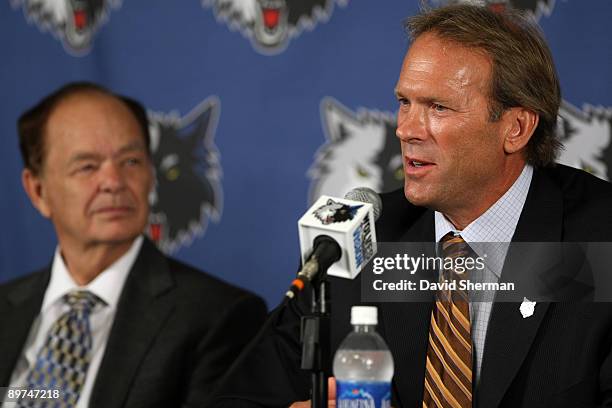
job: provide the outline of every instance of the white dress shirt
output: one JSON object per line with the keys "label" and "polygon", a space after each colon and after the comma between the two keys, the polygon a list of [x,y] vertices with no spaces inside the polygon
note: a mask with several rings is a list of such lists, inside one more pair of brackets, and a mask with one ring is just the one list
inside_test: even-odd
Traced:
{"label": "white dress shirt", "polygon": [[[459,233],[467,243],[499,243],[499,245],[493,245],[487,244],[486,271],[497,281],[501,274],[508,248],[508,244],[512,239],[528,193],[533,173],[533,166],[526,165],[517,179],[506,193],[484,213],[461,231],[457,230],[449,220],[441,213],[435,212],[436,243],[449,232]],[[480,375],[486,334],[492,307],[492,303],[487,301],[470,302],[471,331],[475,364],[475,379],[477,385]],[[478,253],[479,246],[474,244],[473,248],[479,257],[484,255]]]}
{"label": "white dress shirt", "polygon": [[[142,245],[143,237],[139,236],[126,253],[85,286],[79,286],[72,278],[61,255],[60,248],[56,249],[52,266],[50,280],[45,293],[40,313],[34,321],[21,355],[11,376],[10,386],[20,388],[27,386],[27,378],[29,371],[36,361],[38,352],[43,345],[51,327],[60,316],[69,310],[69,306],[61,300],[64,295],[75,290],[88,290],[100,298],[105,303],[96,305],[90,316],[90,325],[92,337],[92,357],[76,408],[86,408],[89,404],[89,400],[95,379],[102,359],[121,293],[126,279],[134,263]],[[16,407],[16,403],[5,402],[2,408],[8,408]]]}

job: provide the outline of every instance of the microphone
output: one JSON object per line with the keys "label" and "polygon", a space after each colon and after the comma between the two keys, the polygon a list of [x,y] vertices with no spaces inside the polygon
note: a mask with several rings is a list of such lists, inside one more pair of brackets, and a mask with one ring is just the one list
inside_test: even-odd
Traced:
{"label": "microphone", "polygon": [[350,279],[354,279],[375,254],[377,249],[375,227],[375,221],[379,218],[382,208],[382,202],[378,194],[371,189],[362,186],[349,191],[343,199],[322,195],[300,219],[298,225],[301,253],[303,266],[286,294],[287,298],[292,298],[320,273],[327,270],[328,275]]}

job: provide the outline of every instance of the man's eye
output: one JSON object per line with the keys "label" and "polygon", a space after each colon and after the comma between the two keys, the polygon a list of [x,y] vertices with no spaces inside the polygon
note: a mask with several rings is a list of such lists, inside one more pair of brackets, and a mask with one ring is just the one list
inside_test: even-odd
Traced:
{"label": "man's eye", "polygon": [[398,102],[401,106],[405,106],[410,104],[411,103],[407,100],[409,99],[403,98],[398,98]]}
{"label": "man's eye", "polygon": [[138,158],[127,158],[124,163],[128,166],[135,166],[140,164],[141,162],[142,161]]}
{"label": "man's eye", "polygon": [[86,173],[94,171],[96,168],[94,164],[85,164],[78,167],[78,171],[82,173]]}
{"label": "man's eye", "polygon": [[448,108],[440,104],[434,103],[433,102],[432,107],[433,109],[438,112],[443,112],[447,110]]}

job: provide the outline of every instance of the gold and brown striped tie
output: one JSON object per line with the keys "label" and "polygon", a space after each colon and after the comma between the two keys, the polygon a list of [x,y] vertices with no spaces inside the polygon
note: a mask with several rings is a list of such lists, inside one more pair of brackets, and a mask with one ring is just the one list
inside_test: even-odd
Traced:
{"label": "gold and brown striped tie", "polygon": [[[472,407],[472,352],[471,329],[468,292],[458,289],[456,290],[438,290],[436,294],[436,300],[431,317],[426,364],[423,408],[467,408]],[[469,257],[472,253],[468,245],[460,236],[449,233],[441,239],[441,257],[455,259],[461,257]],[[440,281],[459,281],[467,279],[467,273],[458,274],[455,270],[444,269],[440,275]]]}

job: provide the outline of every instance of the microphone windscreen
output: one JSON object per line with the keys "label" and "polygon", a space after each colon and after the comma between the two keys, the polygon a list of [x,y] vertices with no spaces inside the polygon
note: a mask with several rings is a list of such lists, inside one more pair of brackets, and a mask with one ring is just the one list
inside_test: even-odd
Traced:
{"label": "microphone windscreen", "polygon": [[346,193],[344,197],[346,199],[372,204],[373,208],[373,212],[375,221],[379,220],[382,210],[382,201],[379,194],[373,190],[367,187],[359,187],[353,189]]}

